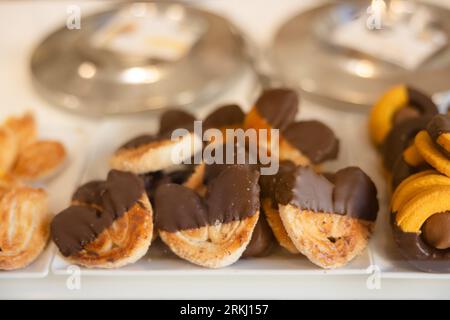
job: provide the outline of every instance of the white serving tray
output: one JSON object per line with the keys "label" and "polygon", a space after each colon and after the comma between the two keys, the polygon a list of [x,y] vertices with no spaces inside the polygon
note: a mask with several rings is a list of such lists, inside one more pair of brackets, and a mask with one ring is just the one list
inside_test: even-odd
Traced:
{"label": "white serving tray", "polygon": [[[333,270],[324,270],[310,263],[306,258],[299,255],[292,255],[279,248],[274,250],[270,256],[261,258],[243,259],[228,267],[216,270],[208,269],[196,266],[178,258],[167,249],[159,240],[150,247],[148,254],[136,263],[122,268],[110,270],[81,268],[81,274],[89,276],[155,276],[168,275],[172,276],[233,275],[271,275],[275,276],[296,275],[367,275],[377,271],[382,278],[450,279],[450,274],[429,274],[417,271],[406,263],[398,254],[391,236],[391,230],[388,221],[387,205],[388,201],[387,184],[384,177],[379,156],[369,141],[367,126],[367,116],[363,114],[352,114],[305,104],[301,106],[299,119],[314,119],[321,120],[332,128],[340,139],[340,154],[338,160],[325,164],[323,170],[335,170],[348,166],[359,166],[372,178],[377,186],[380,203],[380,210],[374,235],[368,248],[358,257],[345,267]],[[140,133],[157,131],[158,120],[149,116],[103,121],[96,132],[87,160],[87,164],[80,180],[81,183],[95,179],[104,179],[109,170],[108,159],[118,146]],[[59,275],[70,275],[69,265],[58,252],[51,265],[52,273]],[[207,112],[202,110],[203,115]]]}
{"label": "white serving tray", "polygon": [[[48,181],[34,185],[37,187],[42,187],[46,189],[49,195],[49,205],[50,211],[53,215],[58,212],[66,206],[77,183],[84,164],[85,143],[87,135],[86,131],[81,130],[67,126],[63,126],[56,124],[47,123],[44,125],[37,119],[39,127],[39,139],[53,139],[61,141],[64,145],[68,153],[68,159],[59,173]],[[31,264],[27,267],[22,269],[10,271],[0,271],[0,279],[11,278],[42,278],[47,276],[50,264],[56,250],[54,244],[49,244],[42,254]]]}

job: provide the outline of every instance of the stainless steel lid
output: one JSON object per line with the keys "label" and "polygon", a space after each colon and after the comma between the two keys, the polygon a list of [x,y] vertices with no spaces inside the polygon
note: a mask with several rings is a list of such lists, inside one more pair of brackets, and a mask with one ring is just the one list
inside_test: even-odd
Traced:
{"label": "stainless steel lid", "polygon": [[[333,45],[328,38],[334,28],[353,18],[354,13],[367,9],[370,1],[349,0],[327,3],[299,14],[295,16],[281,26],[274,38],[270,53],[273,63],[283,81],[290,85],[297,86],[309,97],[316,98],[333,106],[358,108],[372,104],[388,88],[399,83],[406,83],[425,91],[430,94],[448,90],[450,86],[450,47],[447,46],[432,57],[415,70],[409,71],[401,67],[381,60],[354,50],[350,50]],[[450,39],[450,11],[439,7],[414,2],[417,7],[423,6],[431,12],[439,27]]]}
{"label": "stainless steel lid", "polygon": [[[128,113],[196,104],[212,98],[224,90],[240,73],[246,61],[244,43],[233,25],[223,18],[202,10],[177,3],[150,2],[120,5],[106,11],[82,17],[80,30],[70,29],[64,26],[49,35],[33,52],[31,60],[31,71],[34,83],[39,92],[48,100],[55,105],[85,114],[107,114]],[[185,35],[186,50],[175,53],[175,58],[163,59],[146,55],[145,49],[135,53],[129,47],[125,37],[119,41],[119,47],[106,46],[101,42],[110,36],[106,33],[118,15],[139,19],[146,22],[157,20],[159,24],[167,23],[174,28],[173,34],[178,37],[181,32]],[[131,26],[126,32],[132,32],[135,26]],[[168,39],[158,39],[158,41],[168,43]],[[168,44],[180,48],[179,44]]]}

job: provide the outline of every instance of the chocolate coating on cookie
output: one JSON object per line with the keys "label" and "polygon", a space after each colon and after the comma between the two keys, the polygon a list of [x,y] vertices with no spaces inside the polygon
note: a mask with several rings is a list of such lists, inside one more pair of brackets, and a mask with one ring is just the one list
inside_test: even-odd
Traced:
{"label": "chocolate coating on cookie", "polygon": [[198,228],[219,223],[225,223],[244,219],[253,215],[259,210],[259,188],[258,184],[259,172],[252,170],[247,166],[242,166],[236,165],[222,171],[219,175],[208,184],[205,198],[200,197],[195,191],[179,185],[173,184],[166,184],[162,185],[156,190],[155,201],[155,208],[157,213],[156,220],[156,224],[159,229],[170,232]]}
{"label": "chocolate coating on cookie", "polygon": [[64,256],[69,256],[81,250],[83,246],[94,240],[102,231],[111,226],[114,221],[119,218],[136,204],[145,192],[142,180],[134,174],[115,170],[109,171],[109,173],[106,181],[97,181],[85,184],[78,189],[75,193],[73,199],[77,204],[69,207],[57,215],[56,215],[51,224],[51,232],[53,240],[56,244]]}
{"label": "chocolate coating on cookie", "polygon": [[332,213],[344,215],[351,217],[369,221],[375,221],[379,207],[378,203],[376,187],[370,178],[360,169],[356,167],[350,167],[342,169],[333,174],[322,175],[317,173],[310,167],[297,167],[294,172],[285,174],[277,185],[276,196],[279,203],[284,205],[291,204],[303,210],[307,210],[315,212]]}
{"label": "chocolate coating on cookie", "polygon": [[266,256],[270,253],[270,249],[273,247],[274,241],[274,236],[271,229],[268,224],[264,217],[260,216],[253,232],[252,237],[247,247],[242,256],[243,257],[261,257]]}
{"label": "chocolate coating on cookie", "polygon": [[434,169],[429,164],[425,163],[415,167],[410,165],[404,160],[403,156],[402,156],[397,159],[395,166],[394,164],[392,179],[391,183],[392,189],[393,190],[394,190],[399,186],[401,182],[410,176],[416,173],[427,170]]}
{"label": "chocolate coating on cookie", "polygon": [[426,242],[434,248],[443,250],[450,249],[450,211],[439,213],[433,215],[427,219],[422,227],[423,237]]}
{"label": "chocolate coating on cookie", "polygon": [[299,150],[311,160],[315,164],[320,163],[326,160],[337,158],[339,147],[339,142],[331,129],[319,121],[313,120],[311,121],[303,121],[291,123],[282,133],[282,136],[294,147]]}
{"label": "chocolate coating on cookie", "polygon": [[212,128],[218,128],[216,129],[227,128],[231,128],[243,125],[245,115],[241,108],[237,105],[233,104],[231,105],[226,105],[219,108],[215,110],[206,117],[203,122],[203,128],[204,130]]}
{"label": "chocolate coating on cookie", "polygon": [[166,111],[160,118],[160,123],[159,132],[156,134],[143,134],[131,139],[120,147],[119,149],[134,149],[144,145],[159,141],[162,141],[170,138],[173,130],[178,129],[185,129],[189,131],[192,131],[194,127],[194,122],[196,119],[194,116],[184,111],[175,109]]}
{"label": "chocolate coating on cookie", "polygon": [[276,193],[278,188],[284,190],[290,186],[288,185],[284,185],[290,182],[289,178],[295,174],[296,166],[294,163],[288,160],[284,160],[279,162],[279,168],[277,173],[273,175],[261,175],[259,181],[260,186],[261,190],[261,198],[264,199],[268,198],[271,199],[272,206],[276,208],[278,206]]}
{"label": "chocolate coating on cookie", "polygon": [[402,108],[396,112],[395,112],[393,120],[394,125],[396,125],[406,120],[412,119],[413,118],[417,118],[421,115],[420,111],[413,107],[409,106]]}
{"label": "chocolate coating on cookie", "polygon": [[450,272],[450,249],[441,250],[437,249],[426,243],[420,233],[404,232],[395,224],[395,214],[391,214],[391,223],[394,239],[398,247],[400,252],[410,264],[423,271],[428,272],[432,272],[445,273]]}
{"label": "chocolate coating on cookie", "polygon": [[265,90],[256,102],[255,106],[258,113],[261,116],[274,128],[282,130],[286,128],[294,119],[298,111],[298,107],[299,101],[297,93],[292,90],[291,89],[279,89],[275,89]]}
{"label": "chocolate coating on cookie", "polygon": [[438,109],[437,107],[429,96],[423,93],[418,90],[411,87],[407,87],[407,90],[409,101],[410,106],[417,109],[420,113],[422,115],[430,115],[430,116],[438,114]]}
{"label": "chocolate coating on cookie", "polygon": [[442,115],[437,115],[432,118],[428,124],[426,128],[428,133],[432,139],[437,149],[448,158],[450,159],[450,152],[441,146],[438,142],[439,137],[443,134],[446,134],[450,133],[450,115],[440,114]]}
{"label": "chocolate coating on cookie", "polygon": [[191,131],[193,127],[193,124],[196,119],[193,115],[187,112],[181,110],[173,109],[174,110],[169,110],[165,112],[161,115],[160,121],[159,134],[162,135],[166,135],[170,133],[176,129],[183,128]]}
{"label": "chocolate coating on cookie", "polygon": [[387,170],[392,171],[398,159],[402,156],[403,152],[411,143],[418,132],[426,128],[427,125],[431,118],[428,116],[424,116],[419,118],[413,118],[406,120],[401,123],[397,125],[390,131],[385,140],[383,146],[383,161],[384,165]]}

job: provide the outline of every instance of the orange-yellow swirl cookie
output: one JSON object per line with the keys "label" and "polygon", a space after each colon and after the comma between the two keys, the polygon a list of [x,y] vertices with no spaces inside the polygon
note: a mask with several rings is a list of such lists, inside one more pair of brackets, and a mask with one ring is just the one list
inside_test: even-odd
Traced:
{"label": "orange-yellow swirl cookie", "polygon": [[424,115],[434,115],[438,113],[437,107],[428,96],[415,89],[403,85],[399,85],[389,90],[377,101],[373,107],[370,115],[369,124],[370,135],[374,144],[379,147],[384,142],[385,138],[395,124],[398,124],[406,119],[423,116]]}

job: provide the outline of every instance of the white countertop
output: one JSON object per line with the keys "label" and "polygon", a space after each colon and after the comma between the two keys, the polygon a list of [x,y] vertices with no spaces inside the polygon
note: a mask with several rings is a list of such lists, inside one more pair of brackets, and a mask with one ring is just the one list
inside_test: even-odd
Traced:
{"label": "white countertop", "polygon": [[[162,298],[166,299],[173,298],[183,299],[206,298],[222,299],[235,298],[260,299],[267,298],[277,299],[352,298],[356,299],[371,298],[381,299],[402,298],[420,299],[425,298],[450,298],[450,280],[435,280],[381,279],[380,289],[369,290],[366,284],[367,276],[250,276],[235,276],[117,277],[82,277],[80,290],[72,291],[66,288],[66,277],[51,275],[51,271],[48,277],[41,279],[16,279],[0,280],[0,299],[23,298],[35,299],[40,298]],[[20,1],[0,2],[0,95],[2,99],[0,110],[0,119],[9,114],[31,109],[35,111],[42,127],[47,123],[68,124],[88,134],[95,131],[97,119],[90,119],[67,113],[54,108],[37,96],[31,85],[28,69],[28,59],[33,48],[45,34],[61,24],[67,17],[66,9],[68,5],[75,4],[80,6],[83,14],[104,6],[106,2],[80,1]],[[267,45],[274,31],[280,23],[299,8],[306,7],[317,2],[313,0],[203,0],[201,5],[224,14],[262,46]],[[432,2],[450,4],[443,0],[436,0]]]}

